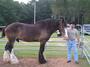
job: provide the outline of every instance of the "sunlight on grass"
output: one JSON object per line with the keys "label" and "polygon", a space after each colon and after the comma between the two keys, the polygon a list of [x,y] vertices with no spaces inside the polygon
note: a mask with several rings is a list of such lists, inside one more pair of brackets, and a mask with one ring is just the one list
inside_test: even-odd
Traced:
{"label": "sunlight on grass", "polygon": [[[67,56],[67,47],[65,47],[66,43],[66,41],[61,38],[58,37],[59,38],[50,38],[48,43],[46,45],[44,54],[47,58],[52,57],[62,57],[66,58]],[[21,57],[19,58],[24,57],[31,57],[38,58],[38,54],[40,46],[40,43],[38,42],[26,42],[20,41],[19,43],[17,42],[16,41],[14,47],[16,56]],[[7,41],[7,39],[5,38],[1,39],[0,40],[0,56],[2,57],[4,50],[5,45]],[[86,60],[86,59],[79,58],[81,59],[79,59],[80,61],[80,65],[79,63],[80,67],[90,67],[90,64],[89,66]],[[57,36],[55,32],[51,37],[57,37]],[[90,40],[90,36],[85,36],[85,39],[86,37],[89,41]],[[51,42],[53,41],[58,41],[56,42]],[[79,50],[79,54],[80,56],[80,52]],[[49,47],[50,46],[52,47]]]}

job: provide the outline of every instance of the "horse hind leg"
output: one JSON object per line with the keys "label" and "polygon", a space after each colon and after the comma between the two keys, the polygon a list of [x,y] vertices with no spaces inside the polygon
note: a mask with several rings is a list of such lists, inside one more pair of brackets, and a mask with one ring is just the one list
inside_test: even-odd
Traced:
{"label": "horse hind leg", "polygon": [[47,42],[40,42],[40,46],[39,55],[39,63],[43,64],[47,62],[44,57],[43,53],[45,48],[45,43]]}
{"label": "horse hind leg", "polygon": [[14,64],[18,63],[18,60],[14,54],[13,50],[13,46],[15,41],[15,39],[10,39],[7,43],[5,47],[5,50],[3,56],[3,60],[5,63],[9,63],[8,62],[12,64]]}

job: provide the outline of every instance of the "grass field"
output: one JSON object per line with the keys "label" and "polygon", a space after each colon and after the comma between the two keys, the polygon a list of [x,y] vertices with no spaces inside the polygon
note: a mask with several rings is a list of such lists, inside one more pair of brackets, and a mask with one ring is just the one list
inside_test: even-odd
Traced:
{"label": "grass field", "polygon": [[[19,42],[20,43],[16,42],[14,46],[15,50],[15,54],[19,57],[38,57],[39,43],[40,42],[21,42],[23,41]],[[66,59],[67,55],[67,47],[63,46],[59,47],[61,45],[66,45],[66,43],[64,42],[49,42],[48,45],[50,45],[45,47],[46,49],[44,53],[46,57],[65,57]],[[5,38],[1,39],[0,40],[0,50],[1,48],[0,52],[0,56],[2,57],[4,49],[7,39]],[[85,58],[83,59],[80,58],[80,63],[81,61],[80,65],[79,63],[80,67],[90,67],[90,64],[89,66]],[[51,41],[64,40],[61,38],[50,38]],[[90,36],[84,36],[89,40],[90,40]],[[55,32],[52,36],[53,37],[57,37]],[[79,54],[80,56],[80,51]],[[52,47],[49,47],[50,46]]]}

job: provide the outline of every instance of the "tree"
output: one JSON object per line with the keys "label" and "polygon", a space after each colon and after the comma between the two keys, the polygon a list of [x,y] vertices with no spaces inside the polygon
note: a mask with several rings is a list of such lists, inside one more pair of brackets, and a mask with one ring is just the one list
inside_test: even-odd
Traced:
{"label": "tree", "polygon": [[20,6],[18,2],[14,2],[13,0],[0,0],[0,16],[2,20],[1,21],[3,22],[0,22],[3,26],[5,24],[6,25],[11,23],[17,20],[18,19],[18,15],[17,17],[18,13],[17,15],[18,11],[20,7],[18,6]]}
{"label": "tree", "polygon": [[[36,9],[37,7],[36,12],[36,20],[39,21],[37,20],[42,20],[48,18],[54,17],[55,18],[60,18],[58,17],[63,16],[65,18],[66,22],[72,22],[74,21],[76,23],[82,23],[82,22],[86,23],[90,23],[90,7],[89,9],[90,4],[90,0],[40,0],[36,2]],[[33,23],[34,17],[34,8],[32,4],[33,4],[33,0],[32,1],[27,3],[28,4],[23,3],[19,3],[19,2],[12,0],[0,0],[0,25],[5,25],[18,21],[25,23]]]}
{"label": "tree", "polygon": [[39,20],[49,18],[51,18],[52,10],[51,12],[50,4],[49,0],[39,0],[37,3],[37,14],[36,12],[37,18],[36,16],[37,20]]}
{"label": "tree", "polygon": [[[55,13],[56,17],[57,15],[62,16],[64,17],[67,22],[71,22],[74,21],[76,23],[82,23],[81,19],[82,21],[82,17],[83,15],[85,22],[85,23],[90,21],[89,17],[90,15],[90,7],[89,9],[90,4],[90,0],[58,0],[54,1],[52,9],[54,15]],[[80,15],[82,14],[82,16]]]}

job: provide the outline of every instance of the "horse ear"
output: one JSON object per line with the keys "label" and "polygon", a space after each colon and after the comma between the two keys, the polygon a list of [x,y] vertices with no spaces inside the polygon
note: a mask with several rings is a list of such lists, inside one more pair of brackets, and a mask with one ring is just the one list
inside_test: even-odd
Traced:
{"label": "horse ear", "polygon": [[64,18],[65,17],[60,17],[61,21],[64,26],[65,28],[66,26],[66,22]]}

